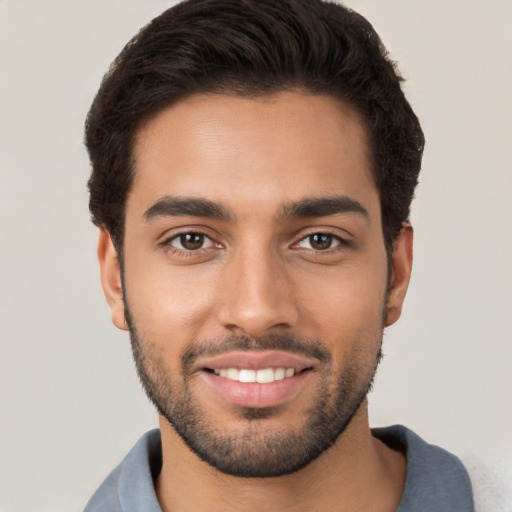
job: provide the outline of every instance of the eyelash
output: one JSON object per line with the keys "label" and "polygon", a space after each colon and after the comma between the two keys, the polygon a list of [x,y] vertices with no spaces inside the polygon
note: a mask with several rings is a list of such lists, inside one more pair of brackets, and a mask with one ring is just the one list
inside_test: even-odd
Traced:
{"label": "eyelash", "polygon": [[196,250],[174,247],[170,244],[181,237],[188,235],[196,235],[201,236],[208,240],[212,243],[212,246],[220,246],[220,244],[218,243],[207,234],[199,230],[188,230],[181,232],[177,233],[165,239],[159,244],[163,249],[172,254],[177,255],[181,257],[193,257],[198,255],[202,253],[204,249],[208,249],[211,247],[201,247]]}
{"label": "eyelash", "polygon": [[[200,230],[190,230],[174,234],[162,241],[159,245],[172,254],[182,257],[193,257],[212,247],[218,248],[223,247],[207,234]],[[351,246],[351,242],[342,237],[327,230],[313,231],[304,235],[296,242],[291,245],[291,249],[300,250],[299,244],[316,235],[330,237],[332,240],[337,242],[335,246],[324,249],[305,248],[317,254],[327,254],[338,251],[341,248]],[[175,241],[186,235],[197,235],[209,240],[212,245],[208,247],[201,247],[195,250],[175,247],[170,244]]]}
{"label": "eyelash", "polygon": [[314,252],[320,254],[320,253],[327,254],[337,251],[344,247],[346,248],[351,246],[351,242],[337,234],[331,232],[327,230],[323,230],[319,231],[313,231],[304,235],[300,238],[298,242],[294,243],[292,247],[296,247],[302,242],[316,235],[329,237],[338,243],[333,247],[329,247],[325,249],[310,249]]}

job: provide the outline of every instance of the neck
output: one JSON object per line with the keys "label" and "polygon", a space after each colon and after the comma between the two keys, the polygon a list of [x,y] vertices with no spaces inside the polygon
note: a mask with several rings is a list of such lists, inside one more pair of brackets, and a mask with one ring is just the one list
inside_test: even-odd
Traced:
{"label": "neck", "polygon": [[160,423],[162,437],[163,465],[156,484],[157,497],[164,512],[190,512],[199,510],[230,512],[243,510],[249,512],[283,511],[306,512],[321,511],[352,512],[367,510],[387,512],[395,511],[399,503],[405,480],[405,460],[403,455],[390,449],[372,436],[369,428],[366,402],[364,402],[347,428],[332,447],[327,450],[305,468],[287,476],[268,478],[240,478],[226,475],[209,466],[190,451],[168,423],[161,418]]}

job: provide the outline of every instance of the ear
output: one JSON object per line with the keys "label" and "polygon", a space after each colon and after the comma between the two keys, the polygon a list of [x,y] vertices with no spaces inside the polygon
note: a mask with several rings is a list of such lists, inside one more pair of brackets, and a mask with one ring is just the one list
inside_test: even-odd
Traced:
{"label": "ear", "polygon": [[125,314],[121,273],[119,262],[115,248],[109,233],[104,228],[100,228],[98,241],[97,254],[100,266],[101,282],[104,293],[111,310],[112,321],[115,326],[122,330],[128,330]]}
{"label": "ear", "polygon": [[412,268],[413,250],[413,230],[411,225],[407,223],[403,223],[399,235],[393,244],[392,263],[390,282],[388,293],[385,322],[385,326],[391,325],[397,321],[401,314],[403,302],[405,298],[410,278]]}

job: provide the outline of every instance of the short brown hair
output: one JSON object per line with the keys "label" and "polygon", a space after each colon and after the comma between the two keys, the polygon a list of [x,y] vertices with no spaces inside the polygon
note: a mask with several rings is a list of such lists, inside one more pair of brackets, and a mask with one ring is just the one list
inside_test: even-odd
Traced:
{"label": "short brown hair", "polygon": [[92,173],[89,182],[92,222],[109,230],[118,251],[122,251],[125,202],[134,176],[133,148],[135,136],[142,123],[167,106],[194,93],[215,92],[246,96],[261,96],[288,89],[299,89],[312,93],[328,94],[347,102],[363,115],[368,127],[374,178],[380,194],[384,240],[389,255],[403,222],[407,220],[420,169],[424,143],[421,127],[401,89],[401,78],[380,39],[368,21],[358,14],[340,5],[320,0],[187,0],[169,9],[146,26],[128,43],[106,74],[88,115],[86,123],[86,144],[92,164]]}

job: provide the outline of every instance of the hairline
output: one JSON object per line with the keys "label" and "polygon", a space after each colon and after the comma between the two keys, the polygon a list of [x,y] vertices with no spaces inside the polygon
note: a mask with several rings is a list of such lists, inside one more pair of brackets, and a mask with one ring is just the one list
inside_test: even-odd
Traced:
{"label": "hairline", "polygon": [[130,154],[128,155],[130,179],[121,214],[121,220],[119,224],[118,233],[111,233],[103,223],[102,227],[108,231],[113,240],[120,264],[123,261],[126,217],[126,206],[137,176],[137,161],[135,155],[139,137],[144,128],[163,112],[195,97],[201,96],[206,97],[217,97],[222,96],[227,97],[258,100],[262,101],[269,100],[284,92],[290,92],[307,96],[324,96],[333,99],[351,110],[358,116],[365,134],[364,151],[369,168],[369,176],[376,188],[379,200],[381,230],[388,264],[388,276],[391,271],[393,244],[399,234],[388,242],[383,219],[381,191],[377,183],[376,158],[372,151],[374,146],[373,139],[374,135],[370,127],[370,121],[360,107],[353,101],[348,100],[343,94],[337,94],[333,91],[320,88],[316,90],[312,87],[293,85],[277,85],[266,89],[254,87],[249,90],[241,86],[236,88],[236,82],[233,87],[229,87],[220,85],[188,92],[170,100],[142,116],[132,129],[129,139]]}
{"label": "hairline", "polygon": [[[355,101],[348,100],[347,96],[324,87],[316,89],[307,85],[287,84],[264,87],[253,86],[249,89],[234,82],[231,86],[215,85],[211,87],[188,92],[173,98],[141,116],[131,129],[128,142],[129,150],[128,159],[128,171],[130,176],[129,185],[123,205],[122,218],[120,225],[120,242],[124,240],[124,229],[126,217],[126,205],[137,176],[137,160],[135,155],[139,137],[143,130],[163,112],[196,97],[220,97],[248,99],[263,101],[270,100],[277,97],[280,93],[289,92],[305,96],[314,97],[324,96],[333,99],[356,114],[364,131],[364,153],[368,165],[369,177],[376,187],[379,197],[379,203],[382,208],[381,192],[377,182],[376,155],[373,154],[374,140],[374,135],[370,125],[371,121]],[[381,226],[384,227],[381,215]]]}

